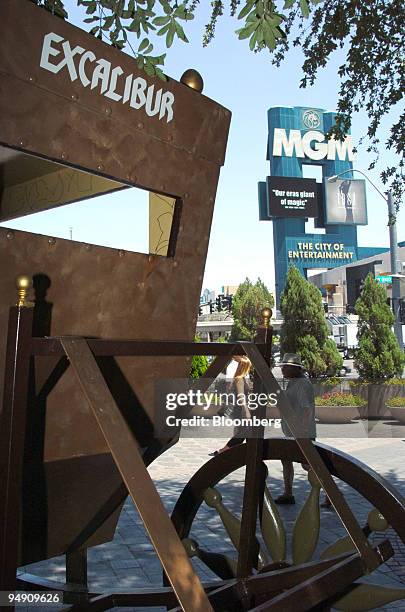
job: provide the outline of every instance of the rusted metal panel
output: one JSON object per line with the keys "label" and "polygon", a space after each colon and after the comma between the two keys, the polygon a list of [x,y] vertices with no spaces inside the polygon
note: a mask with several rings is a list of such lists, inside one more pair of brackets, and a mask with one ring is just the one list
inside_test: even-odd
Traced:
{"label": "rusted metal panel", "polygon": [[[115,180],[134,183],[154,190],[179,195],[182,201],[181,214],[173,257],[165,258],[94,246],[19,232],[0,229],[0,254],[4,272],[1,280],[0,329],[5,329],[8,306],[14,301],[14,276],[22,272],[48,277],[50,285],[44,300],[50,306],[52,323],[48,333],[95,336],[190,340],[194,337],[197,309],[207,249],[219,168],[210,158],[222,161],[230,114],[210,100],[172,80],[161,85],[172,89],[175,95],[174,116],[169,124],[147,115],[142,128],[133,120],[135,110],[111,101],[113,112],[105,114],[106,98],[82,86],[80,99],[72,100],[72,87],[80,87],[64,73],[53,74],[39,67],[43,38],[48,32],[56,30],[73,44],[94,50],[95,54],[138,74],[132,59],[24,0],[20,4],[6,0],[0,7],[7,33],[0,43],[0,63],[4,86],[0,100],[0,140],[10,146],[18,146],[59,161],[63,152],[65,162],[109,176]],[[47,425],[54,434],[47,436],[45,459],[67,458],[86,452],[89,443],[94,452],[106,452],[104,444],[92,430],[92,417],[75,390],[71,375],[68,371],[48,399]],[[152,409],[153,383],[163,370],[169,376],[184,376],[187,372],[189,360],[153,359],[138,359],[136,364],[120,363],[125,375],[149,413]],[[15,31],[26,43],[17,55],[10,50]],[[67,441],[65,427],[73,427],[78,433]],[[212,156],[205,153],[208,141],[213,150]],[[8,90],[19,103],[11,105]],[[0,337],[0,353],[3,360],[4,346]],[[204,132],[205,117],[211,127]],[[172,130],[171,139],[165,137],[166,130]],[[46,130],[43,122],[46,108]],[[62,409],[68,402],[69,410]]]}
{"label": "rusted metal panel", "polygon": [[[193,340],[219,172],[224,158],[231,114],[215,102],[171,79],[164,83],[138,71],[135,60],[25,0],[1,0],[0,7],[2,34],[0,41],[0,143],[3,153],[18,151],[26,156],[17,160],[17,181],[23,158],[26,166],[20,180],[33,180],[49,170],[46,164],[54,162],[112,180],[117,184],[132,185],[177,198],[175,231],[170,238],[168,257],[146,255],[0,228],[0,373],[4,372],[8,307],[16,302],[15,277],[23,273],[34,276],[34,333],[38,335],[59,335],[166,340]],[[39,447],[43,442],[40,461],[38,451],[27,466],[48,493],[46,508],[37,512],[41,522],[39,538],[32,537],[32,511],[26,503],[23,513],[24,532],[20,558],[24,563],[63,552],[75,545],[92,545],[111,538],[122,498],[122,481],[113,463],[106,444],[70,369],[61,368],[59,384],[46,383],[58,360],[52,357],[35,360],[35,391],[41,395],[28,405],[30,439]],[[181,355],[174,357],[99,358],[98,363],[114,397],[142,450],[165,447],[153,439],[154,384],[162,377],[186,377],[192,359]],[[157,90],[172,95],[171,116],[167,104],[163,115],[148,116],[145,109],[138,89],[133,95],[133,104],[104,96],[113,90],[110,78],[102,94],[102,78],[85,87],[83,76],[72,79],[85,52],[91,52],[85,70],[91,80],[98,60],[109,62],[111,76],[119,66],[126,80],[117,81],[124,89],[127,77],[156,95]],[[0,211],[2,220],[32,212],[32,203],[29,199],[18,208]],[[111,502],[111,514],[103,522],[94,517]],[[44,207],[53,208],[71,197],[51,199]],[[48,67],[67,60],[57,72]],[[45,162],[40,165],[26,154],[38,156]],[[93,533],[86,531],[89,525],[97,525]]]}
{"label": "rusted metal panel", "polygon": [[[0,6],[0,19],[3,25],[0,46],[0,72],[3,84],[0,97],[0,142],[7,146],[31,152],[47,158],[101,174],[121,182],[180,196],[184,194],[168,169],[179,161],[177,153],[223,165],[230,118],[230,112],[199,93],[172,79],[166,82],[150,77],[138,69],[134,59],[81,30],[41,9],[28,0],[3,0]],[[139,106],[150,90],[154,96],[161,89],[162,96],[171,95],[171,114],[148,116],[145,110],[147,102],[138,109],[131,106],[132,96],[124,104],[126,79],[133,74],[134,106]],[[121,99],[117,101],[108,97],[114,69],[119,69],[123,72],[117,76],[116,93]],[[95,71],[101,71],[103,65],[105,77],[91,82]],[[139,96],[137,87],[144,82],[147,89]],[[155,170],[151,177],[147,169],[151,164]],[[167,156],[173,160],[172,164],[164,161]]]}

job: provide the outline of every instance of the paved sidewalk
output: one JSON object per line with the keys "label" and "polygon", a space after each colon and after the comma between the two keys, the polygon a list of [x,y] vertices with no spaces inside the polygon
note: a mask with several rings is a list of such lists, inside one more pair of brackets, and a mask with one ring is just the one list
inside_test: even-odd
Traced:
{"label": "paved sidewalk", "polygon": [[[161,568],[132,502],[128,500],[123,509],[114,540],[89,550],[89,584],[92,589],[120,588],[125,589],[163,584]],[[201,465],[210,458],[206,454],[222,445],[219,439],[197,439],[183,438],[151,465],[149,471],[159,491],[165,506],[170,513],[185,484]],[[363,461],[382,475],[405,495],[405,481],[403,473],[405,442],[399,439],[376,438],[372,439],[343,439],[323,440],[323,442],[340,449]],[[215,510],[204,505],[198,513],[191,534],[201,546],[212,551],[222,552],[235,558],[235,551],[224,530]],[[372,575],[372,581],[396,587],[405,587],[405,550],[395,533],[391,530],[388,534],[399,554],[395,560]],[[226,506],[237,515],[241,508],[244,470],[240,469],[228,477],[219,487]],[[309,490],[306,473],[297,465],[294,491],[297,502],[295,506],[282,507],[281,511],[285,524],[290,531],[300,508]],[[345,535],[345,531],[333,511],[322,510],[320,538],[317,551],[320,551],[335,540]],[[64,557],[27,566],[27,571],[51,578],[64,580]],[[353,490],[344,485],[341,490],[363,525],[370,509],[370,505]],[[282,490],[282,474],[280,462],[269,462],[269,485],[274,497]],[[195,565],[202,580],[211,580],[215,577],[206,566],[197,560]],[[405,600],[379,609],[394,610],[405,610]]]}

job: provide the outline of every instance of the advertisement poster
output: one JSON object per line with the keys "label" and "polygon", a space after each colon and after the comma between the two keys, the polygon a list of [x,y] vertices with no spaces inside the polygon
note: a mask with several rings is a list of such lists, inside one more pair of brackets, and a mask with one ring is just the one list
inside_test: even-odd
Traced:
{"label": "advertisement poster", "polygon": [[365,181],[362,179],[337,179],[334,181],[325,180],[325,224],[367,225],[367,215],[366,196]]}
{"label": "advertisement poster", "polygon": [[318,216],[318,201],[317,184],[315,179],[307,179],[292,177],[269,176],[267,180],[268,212],[271,217],[288,217],[286,218],[298,217],[302,218]]}

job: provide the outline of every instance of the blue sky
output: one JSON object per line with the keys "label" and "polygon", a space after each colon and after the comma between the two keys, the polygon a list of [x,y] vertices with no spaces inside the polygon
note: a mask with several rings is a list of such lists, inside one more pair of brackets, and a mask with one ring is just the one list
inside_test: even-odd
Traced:
{"label": "blue sky", "polygon": [[[287,61],[279,68],[272,66],[268,52],[256,54],[250,52],[246,41],[239,41],[233,32],[240,25],[225,15],[217,26],[216,37],[209,47],[204,49],[201,42],[204,25],[208,19],[209,3],[203,2],[194,22],[189,22],[186,32],[192,42],[187,45],[176,41],[169,51],[165,68],[166,74],[178,80],[187,68],[197,68],[205,81],[204,94],[230,109],[233,114],[225,165],[222,169],[218,190],[203,287],[218,288],[224,284],[237,284],[247,276],[254,280],[259,276],[272,290],[274,282],[272,223],[258,221],[257,183],[269,174],[269,166],[266,160],[267,123],[266,110],[273,105],[312,106],[331,110],[335,108],[339,83],[336,70],[343,56],[337,55],[320,74],[315,85],[307,90],[300,89],[302,54],[294,49],[289,53]],[[72,227],[73,239],[141,251],[147,250],[147,194],[138,191],[134,194],[129,191],[107,197],[102,204],[95,200],[57,209],[22,219],[5,225],[51,235],[69,238]],[[386,204],[369,184],[367,188],[369,226],[358,228],[359,245],[389,246]],[[359,150],[355,167],[367,172],[371,179],[383,190],[379,177],[379,169],[393,158],[383,154],[380,166],[371,172],[366,169],[371,160],[363,148]],[[365,113],[354,117],[352,132],[355,143],[366,130],[367,124]],[[76,7],[76,0],[65,0],[72,22],[79,26],[83,10]],[[403,209],[398,218],[398,240],[405,240],[405,214]],[[384,125],[389,128],[389,120]]]}

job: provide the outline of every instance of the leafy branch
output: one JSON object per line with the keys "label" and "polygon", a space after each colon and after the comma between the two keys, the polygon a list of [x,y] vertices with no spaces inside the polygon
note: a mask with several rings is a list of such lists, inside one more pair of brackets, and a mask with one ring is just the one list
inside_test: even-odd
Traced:
{"label": "leafy branch", "polygon": [[[398,208],[404,189],[405,111],[393,124],[384,143],[379,136],[383,119],[403,101],[405,86],[405,3],[401,0],[252,0],[211,0],[211,15],[203,33],[203,46],[208,45],[214,39],[217,22],[224,14],[227,5],[230,15],[243,24],[236,32],[239,39],[247,41],[251,50],[255,52],[266,51],[272,53],[272,62],[279,67],[291,46],[303,48],[304,58],[300,87],[306,88],[314,83],[320,69],[325,67],[335,51],[341,48],[346,53],[345,60],[337,71],[341,81],[335,124],[328,135],[342,140],[350,128],[353,115],[364,108],[369,118],[368,129],[362,140],[367,139],[367,151],[375,156],[369,167],[374,168],[385,149],[393,151],[399,162],[394,166],[387,166],[381,174],[381,181],[391,189]],[[85,6],[88,17],[83,21],[91,26],[90,32],[100,38],[106,38],[114,46],[121,49],[127,46],[132,50],[139,67],[149,75],[167,80],[162,70],[166,54],[154,55],[153,37],[164,37],[165,47],[170,48],[176,39],[187,44],[188,40],[184,27],[194,17],[201,0],[183,0],[182,4],[175,0],[76,0],[78,5]],[[63,0],[30,0],[60,17],[67,18]],[[137,50],[132,45],[133,36],[138,41]]]}

